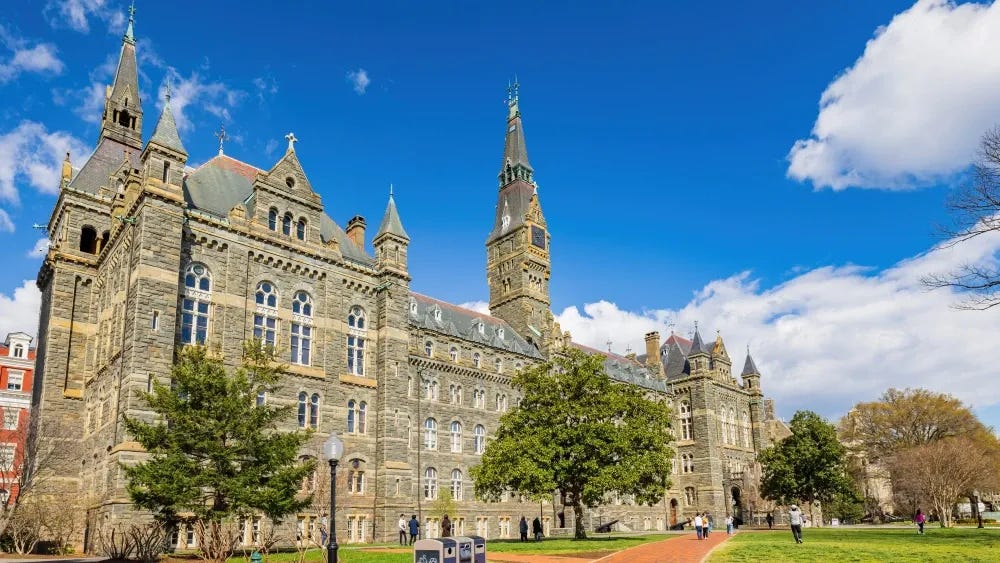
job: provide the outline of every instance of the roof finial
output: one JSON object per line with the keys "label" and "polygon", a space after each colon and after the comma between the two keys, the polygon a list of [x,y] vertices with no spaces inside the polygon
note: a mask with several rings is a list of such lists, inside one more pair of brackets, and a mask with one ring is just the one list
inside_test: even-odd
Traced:
{"label": "roof finial", "polygon": [[612,340],[609,339],[606,343],[606,344],[608,348],[608,352],[611,353],[612,351],[612,344],[613,344]]}
{"label": "roof finial", "polygon": [[220,130],[213,135],[219,140],[219,151],[218,153],[220,156],[224,154],[224,143],[230,139],[225,130],[224,125],[220,125]]}
{"label": "roof finial", "polygon": [[169,106],[171,98],[172,93],[172,89],[170,80],[168,79],[166,84],[165,91],[165,97],[166,105],[168,105]]}
{"label": "roof finial", "polygon": [[393,196],[393,185],[394,184],[390,183],[389,194],[390,198],[394,197]]}
{"label": "roof finial", "polygon": [[133,0],[129,8],[129,16],[128,25],[125,33],[124,40],[134,44],[135,41],[133,28],[134,22],[134,15],[136,11]]}
{"label": "roof finial", "polygon": [[287,151],[294,151],[294,143],[298,141],[293,132],[290,132],[283,137],[288,141],[288,146]]}

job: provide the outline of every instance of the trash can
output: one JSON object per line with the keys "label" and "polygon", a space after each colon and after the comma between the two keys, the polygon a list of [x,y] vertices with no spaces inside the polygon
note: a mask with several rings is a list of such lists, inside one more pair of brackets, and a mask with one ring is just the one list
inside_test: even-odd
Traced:
{"label": "trash can", "polygon": [[414,563],[458,563],[457,558],[457,544],[452,538],[441,538],[439,539],[425,539],[419,540],[414,543]]}
{"label": "trash can", "polygon": [[473,543],[473,563],[486,563],[486,542],[485,538],[478,536],[469,536]]}
{"label": "trash can", "polygon": [[473,563],[474,543],[470,537],[461,536],[452,537],[457,544],[457,557],[458,563]]}

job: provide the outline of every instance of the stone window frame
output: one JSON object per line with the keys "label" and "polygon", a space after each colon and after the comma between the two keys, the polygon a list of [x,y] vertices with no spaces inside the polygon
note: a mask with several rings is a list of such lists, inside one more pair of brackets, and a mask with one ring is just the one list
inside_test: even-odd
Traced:
{"label": "stone window frame", "polygon": [[277,232],[278,230],[278,220],[279,212],[276,207],[271,207],[268,212],[268,227],[270,231]]}
{"label": "stone window frame", "polygon": [[431,416],[424,420],[424,441],[423,446],[425,450],[432,451],[438,451],[438,427],[437,420]]}
{"label": "stone window frame", "polygon": [[438,496],[438,477],[436,468],[432,467],[426,467],[424,474],[424,483],[423,488],[424,500],[436,500]]}
{"label": "stone window frame", "polygon": [[319,414],[322,398],[319,393],[313,393],[309,399],[309,414],[308,427],[313,430],[318,430],[319,422]]}
{"label": "stone window frame", "polygon": [[292,364],[307,366],[311,365],[312,348],[311,344],[315,338],[313,324],[314,301],[310,292],[299,289],[293,294],[292,303],[292,321],[290,327],[290,360]]}
{"label": "stone window frame", "polygon": [[682,399],[678,406],[678,412],[680,420],[681,434],[680,439],[684,441],[694,440],[693,423],[693,414],[691,408],[689,399]]}
{"label": "stone window frame", "polygon": [[741,414],[743,419],[742,444],[744,448],[751,448],[751,442],[752,428],[750,420],[750,413],[748,409]]}
{"label": "stone window frame", "polygon": [[348,331],[346,341],[347,363],[349,374],[364,378],[367,348],[366,349],[368,331],[367,314],[364,308],[359,305],[353,305],[349,308],[347,317]]}
{"label": "stone window frame", "polygon": [[481,355],[478,351],[473,354],[473,364],[474,368],[479,369],[481,368]]}
{"label": "stone window frame", "polygon": [[367,434],[367,405],[366,401],[360,400],[350,399],[347,404],[346,432],[349,434]]}
{"label": "stone window frame", "polygon": [[12,391],[19,391],[23,390],[24,382],[24,376],[25,372],[22,370],[8,369],[6,389]]}
{"label": "stone window frame", "polygon": [[[183,280],[180,341],[185,345],[204,345],[208,343],[211,327],[211,302],[213,278],[210,268],[204,263],[197,261],[190,261],[185,268]],[[186,329],[188,333],[188,337],[183,336]]]}
{"label": "stone window frame", "polygon": [[450,425],[450,453],[462,453],[462,423],[457,420],[453,420]]}
{"label": "stone window frame", "polygon": [[273,349],[277,344],[280,332],[280,322],[277,311],[280,295],[276,284],[267,279],[258,282],[255,291],[255,304],[253,328],[253,337]]}
{"label": "stone window frame", "polygon": [[301,389],[297,396],[297,424],[299,429],[306,429],[308,426],[308,411],[309,393]]}
{"label": "stone window frame", "polygon": [[451,360],[451,361],[456,362],[459,360],[459,352],[457,347],[453,346],[449,348],[449,356]]}
{"label": "stone window frame", "polygon": [[433,357],[434,347],[434,342],[430,339],[426,339],[424,345],[424,350],[426,357]]}
{"label": "stone window frame", "polygon": [[474,428],[473,440],[474,452],[477,455],[481,455],[485,452],[486,446],[486,431],[485,426],[481,424],[477,424]]}
{"label": "stone window frame", "polygon": [[296,222],[296,238],[301,241],[305,241],[307,236],[307,231],[308,223],[305,217],[300,217]]}

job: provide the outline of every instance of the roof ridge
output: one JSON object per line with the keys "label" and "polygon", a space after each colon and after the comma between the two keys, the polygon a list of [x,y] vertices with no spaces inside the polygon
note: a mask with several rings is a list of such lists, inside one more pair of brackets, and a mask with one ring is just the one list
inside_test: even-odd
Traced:
{"label": "roof ridge", "polygon": [[478,317],[482,317],[500,322],[504,324],[509,324],[505,321],[497,317],[454,304],[416,291],[410,290],[410,294],[420,297],[439,303],[458,310],[465,311]]}

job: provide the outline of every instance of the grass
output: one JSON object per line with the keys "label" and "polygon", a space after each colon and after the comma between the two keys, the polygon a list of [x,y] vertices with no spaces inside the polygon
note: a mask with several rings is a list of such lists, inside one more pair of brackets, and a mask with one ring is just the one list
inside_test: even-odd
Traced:
{"label": "grass", "polygon": [[826,563],[849,562],[926,562],[930,561],[963,562],[1000,561],[1000,531],[993,529],[958,528],[946,529],[927,526],[923,537],[917,534],[915,528],[830,528],[816,529],[806,528],[803,532],[803,544],[795,545],[790,530],[740,533],[713,552],[709,562],[716,563],[771,561],[778,562],[822,562]]}
{"label": "grass", "polygon": [[[578,540],[562,538],[545,540],[541,542],[528,542],[522,543],[516,540],[487,540],[487,553],[506,553],[563,555],[576,554],[596,558],[624,549],[645,543],[665,539],[667,535],[643,535],[641,536],[604,536]],[[413,559],[412,551],[408,549],[406,553],[396,553],[378,550],[377,546],[350,546],[340,546],[338,554],[341,563],[410,563]],[[264,563],[294,563],[298,561],[298,554],[294,552],[271,553]],[[305,554],[305,562],[316,563],[323,561],[323,551],[318,549],[310,549]],[[247,563],[247,559],[241,554],[230,559],[229,563]],[[383,547],[395,549],[401,547],[395,544],[385,544]]]}

